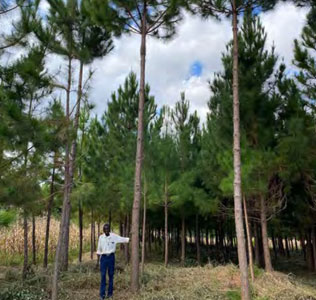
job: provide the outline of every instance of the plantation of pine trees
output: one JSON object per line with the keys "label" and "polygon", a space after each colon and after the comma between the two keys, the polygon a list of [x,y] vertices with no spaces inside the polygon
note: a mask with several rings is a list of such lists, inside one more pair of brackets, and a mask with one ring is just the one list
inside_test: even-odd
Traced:
{"label": "plantation of pine trees", "polygon": [[[0,300],[99,299],[100,271],[103,263],[98,251],[104,223],[109,223],[112,232],[130,239],[128,243],[117,245],[113,299],[143,300],[193,299],[316,299],[316,109],[316,2],[311,0],[80,0],[0,0]],[[208,78],[209,97],[204,99],[206,118],[185,91],[179,89],[177,99],[169,99],[168,90],[155,94],[157,83],[150,78],[164,78],[166,74],[155,74],[150,65],[154,58],[160,60],[159,54],[147,45],[152,41],[168,44],[179,35],[184,19],[192,17],[205,20],[204,24],[230,25],[230,35],[223,52],[216,43],[205,47],[220,54],[220,70]],[[292,43],[292,63],[287,63],[274,45],[269,42],[269,34],[262,22],[263,18],[277,9],[290,7],[307,12],[300,34]],[[120,75],[121,80],[109,97],[94,93],[94,80],[101,80],[105,92],[109,84],[100,77],[99,64],[117,55],[118,42],[128,36],[137,39],[137,70],[130,68]],[[95,100],[107,105],[101,111]],[[116,59],[118,69],[122,57]]]}

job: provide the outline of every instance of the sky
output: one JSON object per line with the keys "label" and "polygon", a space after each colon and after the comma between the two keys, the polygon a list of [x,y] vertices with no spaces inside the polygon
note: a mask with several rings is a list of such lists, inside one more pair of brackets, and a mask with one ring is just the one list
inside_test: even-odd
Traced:
{"label": "sky", "polygon": [[[146,81],[150,84],[151,90],[159,107],[165,104],[172,106],[180,99],[180,93],[184,92],[191,105],[191,111],[197,110],[202,122],[205,120],[208,109],[207,104],[211,94],[208,83],[222,68],[221,57],[227,43],[232,39],[231,24],[228,20],[217,21],[213,20],[204,20],[187,14],[183,21],[179,24],[176,36],[171,41],[167,42],[148,37],[146,65]],[[111,93],[117,89],[131,71],[135,72],[139,76],[139,66],[140,62],[139,53],[140,39],[139,35],[133,34],[128,36],[124,36],[114,42],[115,48],[110,54],[102,59],[95,61],[91,67],[95,72],[91,83],[90,98],[96,106],[95,111],[99,116],[105,110]],[[292,69],[293,49],[293,40],[299,37],[306,18],[307,9],[298,8],[291,4],[281,3],[272,11],[260,15],[263,24],[267,32],[267,47],[271,48],[273,44],[280,58],[279,62],[284,61],[290,70]]]}
{"label": "sky", "polygon": [[[214,78],[214,74],[222,70],[221,57],[227,43],[232,39],[231,24],[228,19],[224,19],[220,22],[213,19],[203,20],[196,16],[185,14],[183,21],[178,25],[177,34],[168,42],[149,37],[147,41],[146,74],[146,82],[151,86],[151,92],[155,97],[158,107],[167,104],[173,107],[176,101],[180,100],[180,93],[184,92],[191,105],[191,111],[197,110],[202,122],[205,121],[208,110],[207,103],[211,95],[208,82]],[[95,60],[90,67],[94,73],[90,85],[90,101],[95,104],[94,114],[101,116],[106,108],[112,92],[116,91],[131,71],[135,72],[139,79],[140,59],[139,53],[140,41],[140,36],[136,34],[130,34],[114,40],[115,47],[111,53],[102,59]],[[279,56],[279,62],[284,61],[290,71],[295,70],[292,64],[293,54],[293,42],[295,38],[299,38],[304,25],[307,12],[307,8],[297,8],[293,4],[281,2],[273,10],[266,13],[260,13],[261,20],[267,32],[267,48],[275,47],[275,51]],[[65,82],[66,74],[66,65],[65,61],[53,55],[47,59],[47,68],[54,74],[59,73],[58,77],[61,83]],[[44,15],[48,8],[47,1],[41,1],[41,9]]]}

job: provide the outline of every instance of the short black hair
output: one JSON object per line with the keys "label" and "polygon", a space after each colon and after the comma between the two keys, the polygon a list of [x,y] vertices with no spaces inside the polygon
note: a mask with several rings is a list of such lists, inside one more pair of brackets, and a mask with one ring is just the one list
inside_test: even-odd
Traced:
{"label": "short black hair", "polygon": [[107,226],[110,228],[110,224],[109,223],[105,223],[103,226],[103,229],[106,225]]}

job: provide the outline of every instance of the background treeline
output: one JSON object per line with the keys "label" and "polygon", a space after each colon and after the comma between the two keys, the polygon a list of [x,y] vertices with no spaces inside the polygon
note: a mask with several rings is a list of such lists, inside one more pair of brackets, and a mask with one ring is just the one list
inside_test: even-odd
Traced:
{"label": "background treeline", "polygon": [[[83,227],[90,225],[90,249],[92,258],[99,229],[106,220],[124,236],[129,236],[132,229],[133,196],[136,190],[141,198],[141,221],[136,228],[140,238],[142,271],[146,255],[154,253],[161,255],[166,266],[171,258],[185,265],[192,258],[199,264],[212,260],[237,262],[237,242],[234,219],[233,183],[234,177],[232,148],[233,124],[233,42],[228,43],[222,58],[223,69],[209,84],[212,95],[208,102],[209,111],[206,122],[201,124],[198,113],[190,111],[190,103],[183,92],[174,107],[160,107],[145,82],[145,36],[153,34],[168,38],[175,32],[174,26],[181,18],[180,6],[187,6],[190,1],[170,1],[171,8],[155,1],[151,4],[157,11],[146,17],[146,5],[134,16],[135,7],[128,1],[114,1],[121,9],[96,1],[48,0],[49,12],[44,16],[37,1],[0,2],[1,18],[13,19],[12,32],[2,34],[0,49],[0,206],[0,226],[7,226],[19,216],[23,221],[24,260],[23,277],[27,277],[30,264],[38,263],[36,247],[36,217],[44,217],[46,230],[42,264],[47,267],[49,254],[50,224],[53,216],[61,220],[59,239],[56,253],[54,282],[57,286],[59,270],[67,270],[68,265],[70,221],[78,224],[78,260],[81,261],[84,250]],[[301,252],[309,269],[316,271],[315,186],[316,154],[315,114],[316,78],[316,7],[312,6],[300,39],[293,44],[295,71],[287,69],[273,47],[269,49],[266,44],[267,36],[258,16],[253,13],[251,5],[245,6],[238,36],[241,161],[243,211],[248,244],[247,253],[251,270],[254,262],[270,272],[274,269],[271,260]],[[105,56],[113,49],[112,38],[128,31],[135,32],[142,35],[141,56],[142,67],[140,83],[132,72],[109,100],[107,110],[100,116],[94,117],[92,104],[89,100],[89,83],[93,75],[88,68],[94,59]],[[65,61],[62,67],[55,75],[47,70],[47,61],[57,57]],[[135,177],[136,158],[142,160],[141,190],[137,189]],[[9,51],[22,53],[16,59],[7,59]],[[129,246],[121,249],[129,262]],[[137,139],[142,128],[142,143]],[[144,112],[140,121],[139,109]],[[139,107],[142,99],[144,107]]]}

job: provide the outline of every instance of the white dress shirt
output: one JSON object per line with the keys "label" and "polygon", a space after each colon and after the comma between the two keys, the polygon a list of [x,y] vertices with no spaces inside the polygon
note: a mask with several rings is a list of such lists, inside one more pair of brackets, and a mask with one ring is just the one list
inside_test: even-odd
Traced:
{"label": "white dress shirt", "polygon": [[100,235],[98,242],[97,253],[99,255],[106,254],[110,254],[115,252],[117,243],[127,243],[129,242],[129,238],[122,237],[116,234],[111,232],[108,237],[104,234]]}

